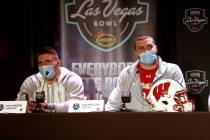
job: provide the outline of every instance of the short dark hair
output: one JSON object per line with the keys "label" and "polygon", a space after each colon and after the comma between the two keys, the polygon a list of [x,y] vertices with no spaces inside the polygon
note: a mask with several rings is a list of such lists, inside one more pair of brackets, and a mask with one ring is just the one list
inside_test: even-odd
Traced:
{"label": "short dark hair", "polygon": [[54,48],[50,47],[44,47],[40,49],[37,53],[37,57],[43,54],[50,54],[55,55],[58,60],[58,55]]}
{"label": "short dark hair", "polygon": [[152,39],[154,44],[156,45],[156,43],[154,39],[153,38],[153,37],[146,35],[142,35],[138,36],[136,39],[135,37],[134,44],[134,48],[136,51],[136,41],[143,40],[147,40],[145,39],[151,38]]}

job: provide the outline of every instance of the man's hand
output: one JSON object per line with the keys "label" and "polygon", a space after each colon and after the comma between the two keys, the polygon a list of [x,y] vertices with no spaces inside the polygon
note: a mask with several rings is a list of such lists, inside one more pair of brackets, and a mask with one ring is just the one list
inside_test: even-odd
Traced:
{"label": "man's hand", "polygon": [[42,111],[46,111],[44,110],[48,109],[48,107],[47,103],[39,103],[39,106]]}
{"label": "man's hand", "polygon": [[38,109],[42,111],[46,111],[44,110],[48,109],[47,103],[37,103],[34,101],[30,101],[29,104],[29,111],[32,112],[36,110],[37,109]]}
{"label": "man's hand", "polygon": [[29,103],[28,108],[30,112],[34,112],[32,111],[36,110],[37,106],[37,103],[34,101],[29,101]]}

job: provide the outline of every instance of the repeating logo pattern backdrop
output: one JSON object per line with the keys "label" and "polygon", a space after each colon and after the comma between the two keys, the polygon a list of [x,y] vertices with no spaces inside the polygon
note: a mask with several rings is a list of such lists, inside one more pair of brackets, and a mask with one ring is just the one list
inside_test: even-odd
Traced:
{"label": "repeating logo pattern backdrop", "polygon": [[151,0],[100,0],[60,0],[61,4],[61,29],[62,55],[63,65],[80,75],[83,79],[86,94],[91,99],[95,99],[102,98],[107,99],[110,93],[116,84],[117,78],[122,69],[136,61],[136,57],[134,56],[133,41],[136,36],[143,34],[147,34],[155,37],[156,25],[156,3]]}
{"label": "repeating logo pattern backdrop", "polygon": [[176,40],[177,50],[177,58],[178,62],[182,68],[186,83],[188,91],[190,96],[195,99],[196,109],[198,111],[208,111],[208,99],[210,91],[209,90],[209,86],[208,82],[209,82],[210,69],[209,60],[210,44],[209,40],[210,32],[210,27],[208,22],[210,9],[206,6],[209,4],[203,0],[197,2],[193,2],[189,4],[191,5],[185,4],[176,4],[180,6],[178,7],[176,13],[177,17],[177,21],[176,25],[179,30],[177,30]]}

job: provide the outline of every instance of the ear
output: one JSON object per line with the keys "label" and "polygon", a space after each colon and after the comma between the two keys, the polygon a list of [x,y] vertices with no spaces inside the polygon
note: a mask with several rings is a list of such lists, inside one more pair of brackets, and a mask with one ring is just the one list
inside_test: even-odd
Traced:
{"label": "ear", "polygon": [[156,51],[156,53],[158,53],[158,49],[157,45],[155,45]]}
{"label": "ear", "polygon": [[60,67],[62,63],[61,60],[57,60],[57,65]]}
{"label": "ear", "polygon": [[135,57],[138,58],[139,56],[139,55],[136,50],[133,52]]}

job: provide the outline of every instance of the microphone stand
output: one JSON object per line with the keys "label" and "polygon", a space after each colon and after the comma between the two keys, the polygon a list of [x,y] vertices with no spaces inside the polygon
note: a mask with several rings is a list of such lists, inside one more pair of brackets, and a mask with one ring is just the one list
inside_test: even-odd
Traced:
{"label": "microphone stand", "polygon": [[[134,112],[126,107],[126,103],[130,103],[131,99],[131,96],[123,96],[121,98],[123,103],[120,109],[120,112]],[[130,93],[128,94],[130,95]]]}
{"label": "microphone stand", "polygon": [[42,92],[36,92],[36,109],[32,112],[35,113],[40,113],[44,112],[44,111],[40,109],[40,103],[44,103],[45,99],[45,91],[40,91]]}
{"label": "microphone stand", "polygon": [[[123,92],[121,98],[121,99],[123,103],[120,109],[120,112],[134,112],[134,110],[129,109],[126,107],[126,103],[130,103],[131,101],[131,96],[132,98],[130,90],[136,76],[139,72],[140,71],[136,71],[136,72],[133,78],[132,79],[131,83],[127,91],[124,92],[127,92],[123,94]],[[127,96],[124,96],[125,95]]]}
{"label": "microphone stand", "polygon": [[[33,110],[33,113],[43,113],[44,111],[40,109],[40,105],[41,107],[40,103],[44,103],[45,101],[45,91],[43,90],[45,85],[45,77],[44,80],[43,86],[41,90],[42,91],[36,92],[35,98],[36,108],[37,109]],[[47,76],[47,73],[46,74]]]}

